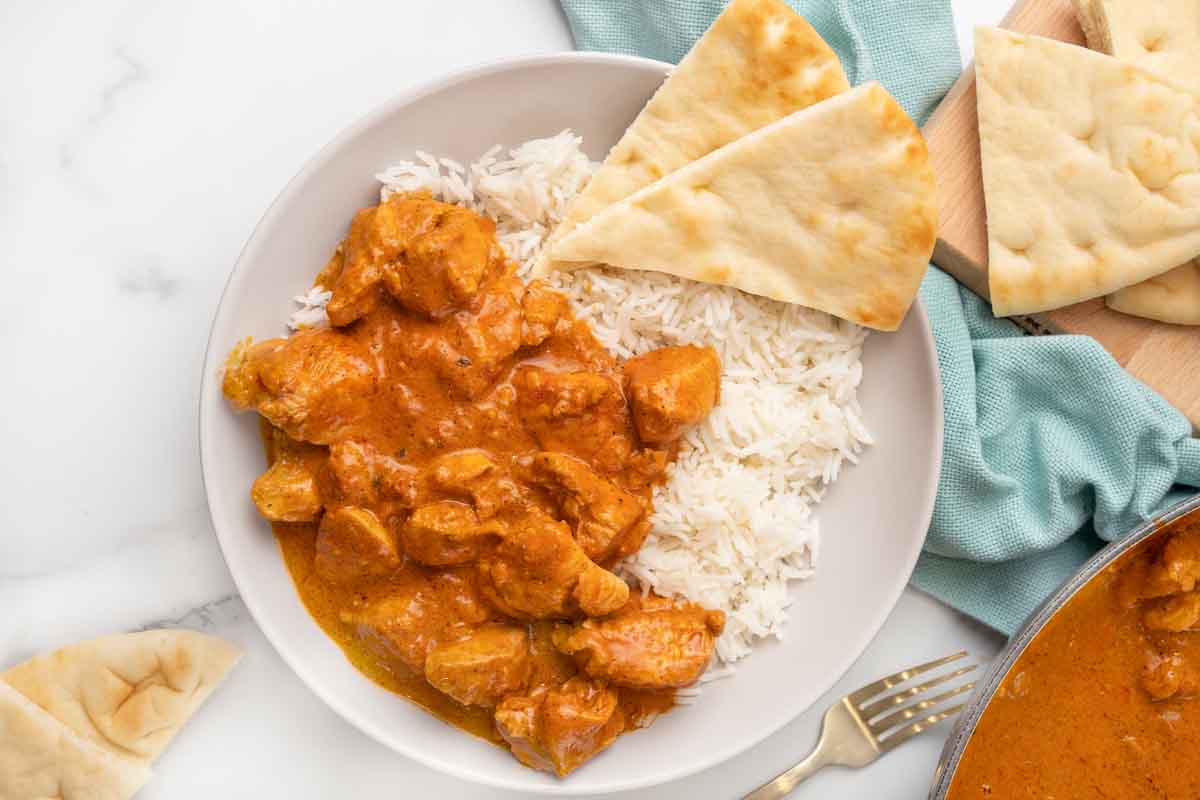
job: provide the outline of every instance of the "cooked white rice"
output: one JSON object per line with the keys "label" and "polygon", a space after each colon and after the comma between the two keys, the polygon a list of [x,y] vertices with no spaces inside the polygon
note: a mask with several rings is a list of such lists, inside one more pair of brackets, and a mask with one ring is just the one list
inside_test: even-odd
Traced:
{"label": "cooked white rice", "polygon": [[[727,626],[716,647],[719,658],[727,664],[746,656],[757,638],[783,635],[790,602],[788,582],[812,576],[817,564],[819,529],[812,509],[847,460],[853,463],[863,447],[871,442],[855,395],[862,376],[860,357],[866,330],[826,314],[749,295],[732,288],[703,284],[657,273],[597,268],[553,275],[549,282],[571,297],[577,315],[590,323],[600,343],[622,359],[673,344],[710,344],[720,353],[723,369],[720,402],[708,419],[687,435],[666,484],[655,491],[653,528],[642,550],[621,567],[646,590],[685,597],[727,613]],[[497,146],[468,167],[423,153],[378,175],[383,200],[395,192],[429,188],[438,199],[467,206],[496,220],[499,242],[524,271],[593,170],[575,135],[565,130],[553,137],[523,143],[501,160]],[[304,307],[292,318],[295,326],[321,325],[327,293],[311,292],[295,299]],[[729,670],[712,669],[707,677],[720,677]]]}
{"label": "cooked white rice", "polygon": [[333,293],[319,286],[311,286],[304,295],[293,296],[292,301],[302,307],[291,314],[288,324],[290,329],[294,331],[307,328],[322,327],[328,324],[328,319],[325,308]]}

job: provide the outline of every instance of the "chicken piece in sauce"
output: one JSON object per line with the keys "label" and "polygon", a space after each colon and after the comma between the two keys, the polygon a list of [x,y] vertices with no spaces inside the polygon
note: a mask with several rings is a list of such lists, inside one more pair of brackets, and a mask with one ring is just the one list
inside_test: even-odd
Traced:
{"label": "chicken piece in sauce", "polygon": [[529,347],[540,345],[556,331],[561,321],[566,321],[568,314],[568,306],[566,297],[560,293],[549,289],[542,281],[533,281],[526,288],[522,303],[523,316],[522,341],[523,345]]}
{"label": "chicken piece in sauce", "polygon": [[524,691],[528,684],[533,667],[528,632],[524,627],[506,625],[491,625],[479,629],[466,638],[437,646],[428,653],[425,663],[425,676],[431,685],[465,705],[495,707],[507,696]]}
{"label": "chicken piece in sauce", "polygon": [[710,347],[681,346],[660,348],[625,362],[624,369],[634,418],[639,436],[643,442],[653,445],[663,445],[674,441],[707,416],[719,400],[721,365],[717,352]]}
{"label": "chicken piece in sauce", "polygon": [[524,501],[521,489],[508,473],[483,450],[464,450],[447,454],[434,460],[425,472],[427,483],[426,493],[430,496],[446,496],[470,500],[479,519],[486,520],[496,516],[501,510],[520,506]]}
{"label": "chicken piece in sauce", "polygon": [[413,559],[428,566],[443,566],[469,563],[477,560],[484,540],[487,536],[499,534],[503,529],[497,524],[481,524],[479,517],[471,506],[455,501],[442,501],[417,508],[401,528],[401,540],[406,554]]}
{"label": "chicken piece in sauce", "polygon": [[426,657],[437,645],[467,638],[477,628],[495,616],[480,596],[470,570],[428,570],[408,564],[361,604],[343,610],[340,615],[341,622],[353,626],[363,643],[386,661],[398,662],[423,675]]}
{"label": "chicken piece in sauce", "polygon": [[318,490],[316,476],[305,464],[278,459],[267,471],[256,479],[251,490],[251,497],[261,516],[273,522],[296,523],[315,521],[324,507]]}
{"label": "chicken piece in sauce", "polygon": [[291,524],[313,523],[318,520],[325,503],[318,476],[327,457],[325,448],[294,440],[283,431],[264,420],[260,426],[271,467],[252,484],[251,497],[260,514],[272,522]]}
{"label": "chicken piece in sauce", "polygon": [[427,469],[427,475],[432,484],[442,491],[471,494],[473,485],[495,474],[498,470],[498,466],[488,453],[482,450],[475,449],[453,452],[436,458]]}
{"label": "chicken piece in sauce", "polygon": [[724,613],[717,611],[710,611],[692,603],[668,599],[651,594],[644,597],[636,595],[617,613],[602,619],[589,619],[570,627],[563,627],[555,631],[554,642],[561,651],[574,657],[581,671],[591,678],[607,681],[615,685],[639,689],[681,688],[694,684],[707,668],[713,654],[716,639],[724,629]]}
{"label": "chicken piece in sauce", "polygon": [[610,613],[624,605],[630,593],[624,581],[593,562],[574,539],[569,526],[532,507],[525,515],[509,523],[507,531],[493,547],[480,558],[481,588],[490,601],[502,612],[517,619],[571,619],[582,615],[595,616]]}
{"label": "chicken piece in sauce", "polygon": [[533,434],[543,450],[568,453],[592,464],[604,473],[620,472],[634,448],[632,429],[624,396],[620,386],[612,377],[592,372],[552,372],[537,366],[523,366],[518,368],[513,380],[518,393],[518,402],[522,421]]}
{"label": "chicken piece in sauce", "polygon": [[326,310],[333,325],[346,326],[372,311],[380,301],[380,285],[385,286],[389,294],[407,310],[431,318],[465,306],[483,286],[503,270],[503,257],[495,242],[493,222],[462,208],[436,201],[427,193],[401,193],[374,207],[361,210],[353,219],[348,237],[334,258],[342,260],[327,267],[322,279],[333,293]]}
{"label": "chicken piece in sauce", "polygon": [[493,222],[460,207],[439,203],[426,197],[398,194],[395,205],[417,205],[421,229],[406,242],[401,257],[390,262],[383,270],[384,283],[389,293],[404,307],[418,314],[435,317],[464,306],[480,292],[481,288],[504,270],[504,259],[495,240]]}
{"label": "chicken piece in sauce", "polygon": [[528,766],[564,776],[610,745],[623,730],[625,723],[617,692],[600,683],[576,677],[553,689],[527,696],[510,697],[500,704],[495,713],[496,728],[508,743],[517,758]]}
{"label": "chicken piece in sauce", "polygon": [[371,360],[355,339],[331,330],[300,331],[287,339],[274,339],[255,344],[245,343],[234,350],[227,362],[223,385],[224,394],[239,410],[253,409],[294,439],[319,444],[327,444],[352,434],[356,422],[369,411],[377,380]]}
{"label": "chicken piece in sauce", "polygon": [[1140,606],[1143,626],[1149,632],[1179,632],[1197,629],[1200,625],[1200,592],[1197,588],[1197,582],[1200,577],[1200,537],[1177,535],[1169,538],[1153,558],[1137,559],[1124,569],[1118,579],[1117,590],[1119,601],[1126,606]]}
{"label": "chicken piece in sauce", "polygon": [[481,397],[510,368],[522,342],[521,283],[514,277],[508,275],[491,284],[473,298],[466,307],[434,322],[409,326],[402,340],[414,360],[425,364],[435,372],[455,397],[471,400]]}
{"label": "chicken piece in sauce", "polygon": [[379,452],[371,443],[348,439],[330,444],[327,462],[319,477],[321,492],[330,502],[376,508],[386,506],[390,509],[393,504],[398,508],[409,508],[415,505],[417,496],[417,469]]}
{"label": "chicken piece in sauce", "polygon": [[1155,701],[1200,695],[1200,641],[1194,634],[1200,627],[1200,590],[1196,587],[1200,574],[1200,535],[1180,533],[1169,537],[1154,556],[1133,559],[1120,573],[1115,591],[1120,605],[1136,609],[1140,615],[1141,626],[1147,638],[1141,684],[1144,691]]}
{"label": "chicken piece in sauce", "polygon": [[1141,615],[1141,625],[1147,638],[1145,664],[1141,686],[1152,699],[1161,700],[1200,694],[1200,640],[1195,635],[1200,629],[1200,590],[1196,587],[1200,574],[1200,535],[1180,533],[1169,537],[1154,556],[1134,559],[1121,572],[1115,589],[1121,606],[1135,607]]}
{"label": "chicken piece in sauce", "polygon": [[1167,700],[1178,697],[1194,697],[1200,695],[1200,645],[1189,636],[1185,638],[1165,639],[1148,648],[1145,667],[1142,677],[1142,687],[1151,698],[1157,701]]}
{"label": "chicken piece in sauce", "polygon": [[1143,614],[1143,623],[1147,630],[1153,631],[1176,632],[1193,630],[1200,626],[1200,592],[1193,591],[1167,597],[1157,598],[1146,603]]}
{"label": "chicken piece in sauce", "polygon": [[319,526],[315,544],[315,570],[322,579],[334,583],[349,583],[374,579],[393,573],[400,567],[401,561],[392,533],[387,530],[372,511],[356,506],[342,506],[325,514]]}
{"label": "chicken piece in sauce", "polygon": [[557,498],[565,519],[575,525],[574,536],[590,559],[599,563],[613,563],[639,549],[649,529],[649,521],[642,501],[594,472],[586,463],[574,457],[560,453],[539,453],[532,461],[533,480],[549,489]]}
{"label": "chicken piece in sauce", "polygon": [[1197,584],[1200,580],[1200,537],[1176,536],[1169,540],[1156,560],[1150,565],[1143,588],[1142,597],[1151,598],[1191,592],[1197,588]]}

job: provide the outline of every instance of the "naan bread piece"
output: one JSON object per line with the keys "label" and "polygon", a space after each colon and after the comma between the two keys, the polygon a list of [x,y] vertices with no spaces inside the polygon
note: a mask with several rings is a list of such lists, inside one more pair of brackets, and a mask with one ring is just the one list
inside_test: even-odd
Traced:
{"label": "naan bread piece", "polygon": [[1108,296],[1106,302],[1109,308],[1127,314],[1182,325],[1200,325],[1200,266],[1195,262],[1191,262],[1147,281],[1128,287]]}
{"label": "naan bread piece", "polygon": [[133,796],[149,779],[150,771],[142,762],[115,756],[81,737],[9,686],[0,681],[0,798],[7,800],[125,800]]}
{"label": "naan bread piece", "polygon": [[[1196,92],[1200,92],[1200,0],[1076,0],[1078,17],[1090,47],[1146,69]],[[1158,277],[1120,290],[1105,299],[1108,307],[1123,313],[1176,324],[1200,325],[1200,262],[1192,261]]]}
{"label": "naan bread piece", "polygon": [[1200,253],[1200,120],[1197,96],[1152,73],[1097,52],[1040,37],[1026,36],[993,28],[976,29],[976,69],[983,180],[988,225],[990,294],[997,316],[1041,312],[1083,301],[1159,275]]}
{"label": "naan bread piece", "polygon": [[1076,11],[1089,47],[1146,69],[1195,92],[1200,92],[1200,3],[1195,0],[1076,0]]}
{"label": "naan bread piece", "polygon": [[603,262],[617,267],[653,270],[705,282],[731,285],[747,292],[826,311],[838,317],[881,330],[896,330],[914,299],[934,244],[937,224],[934,180],[925,143],[916,127],[892,97],[876,83],[869,83],[810,107],[741,138],[609,207],[562,239],[551,254],[554,259]]}
{"label": "naan bread piece", "polygon": [[186,630],[155,630],[101,638],[76,644],[30,660],[0,674],[1,679],[80,736],[117,756],[154,760],[241,657],[235,646],[213,637]]}
{"label": "naan bread piece", "polygon": [[750,132],[849,88],[848,82],[835,53],[803,18],[779,0],[733,0],[673,71],[610,152],[606,160],[572,204],[565,219],[557,227],[533,268],[539,276],[553,269],[573,269],[583,264],[552,263],[548,255],[553,243],[604,208],[681,167]]}

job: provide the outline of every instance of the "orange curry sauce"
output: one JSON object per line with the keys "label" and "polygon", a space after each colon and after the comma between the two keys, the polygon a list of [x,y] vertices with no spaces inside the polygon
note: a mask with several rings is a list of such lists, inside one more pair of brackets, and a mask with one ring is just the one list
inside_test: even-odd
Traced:
{"label": "orange curry sauce", "polygon": [[724,617],[695,605],[634,594],[608,569],[639,548],[649,528],[652,487],[662,480],[681,433],[704,417],[718,399],[720,363],[711,348],[665,348],[620,364],[569,311],[565,297],[536,282],[526,286],[500,251],[489,220],[418,194],[397,196],[360,214],[316,284],[333,290],[328,312],[333,326],[259,343],[243,343],[230,357],[223,390],[235,407],[260,413],[270,470],[256,481],[251,497],[272,526],[298,593],[314,619],[363,674],[452,724],[511,750],[527,765],[565,774],[604,748],[621,732],[644,726],[672,706],[674,689],[694,682],[707,664]]}
{"label": "orange curry sauce", "polygon": [[966,748],[949,793],[950,800],[1035,798],[1200,799],[1200,593],[1195,585],[1200,575],[1200,512],[1195,512],[1147,539],[1087,583],[1049,622],[1016,662],[988,706]]}

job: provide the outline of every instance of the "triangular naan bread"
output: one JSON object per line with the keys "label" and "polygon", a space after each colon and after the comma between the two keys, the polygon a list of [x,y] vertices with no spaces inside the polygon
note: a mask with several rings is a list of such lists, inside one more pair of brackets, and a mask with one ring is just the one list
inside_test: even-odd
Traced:
{"label": "triangular naan bread", "polygon": [[8,685],[0,682],[0,798],[7,800],[128,800],[149,780],[150,771],[142,762],[115,756],[79,736]]}
{"label": "triangular naan bread", "polygon": [[1109,295],[1106,301],[1110,308],[1126,314],[1182,325],[1200,325],[1200,266],[1194,261],[1161,275]]}
{"label": "triangular naan bread", "polygon": [[915,297],[936,237],[935,183],[923,138],[895,100],[875,82],[835,96],[743,137],[609,207],[562,239],[551,253],[555,259],[602,262],[618,267],[653,270],[710,283],[732,285],[744,291],[817,309],[880,330],[896,330]]}
{"label": "triangular naan bread", "polygon": [[[1077,0],[1078,16],[1090,47],[1146,69],[1195,91],[1200,91],[1200,0]],[[1108,307],[1124,313],[1177,324],[1200,325],[1200,262],[1192,261],[1158,277],[1120,290],[1106,299]]]}
{"label": "triangular naan bread", "polygon": [[548,256],[554,242],[604,208],[673,171],[754,130],[847,89],[849,85],[835,53],[802,17],[779,0],[733,0],[673,71],[610,152],[605,161],[573,203],[534,265],[534,274],[582,266],[551,263]]}
{"label": "triangular naan bread", "polygon": [[223,640],[186,630],[156,630],[105,637],[77,644],[32,659],[0,674],[1,679],[82,737],[118,756],[154,760],[241,657],[239,650]]}
{"label": "triangular naan bread", "polygon": [[1153,72],[1189,89],[1200,92],[1200,3],[1195,0],[1076,0],[1077,15],[1090,47]]}
{"label": "triangular naan bread", "polygon": [[988,224],[990,293],[995,314],[1005,316],[1050,310],[1093,298],[1160,274],[1200,253],[1200,120],[1197,97],[1152,73],[1099,53],[1053,40],[981,27],[976,32],[976,68],[983,179]]}

